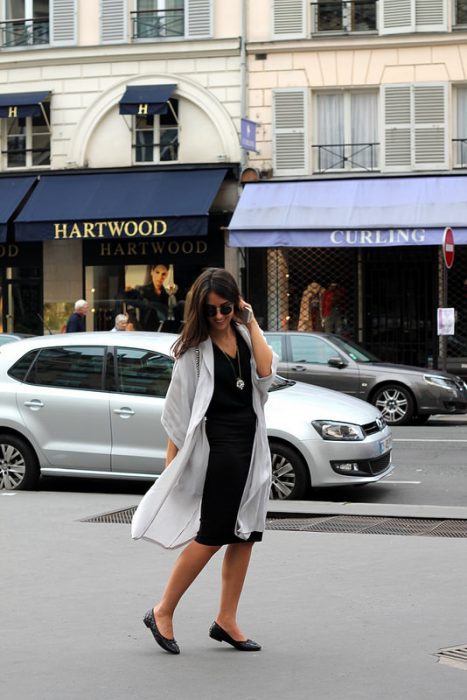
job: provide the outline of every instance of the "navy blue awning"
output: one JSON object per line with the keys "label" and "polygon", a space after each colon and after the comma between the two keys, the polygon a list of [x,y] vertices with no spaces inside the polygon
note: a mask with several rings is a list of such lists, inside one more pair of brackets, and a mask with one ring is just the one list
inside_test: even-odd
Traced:
{"label": "navy blue awning", "polygon": [[175,83],[168,85],[155,85],[133,86],[128,86],[119,104],[119,108],[120,114],[128,114],[132,115],[141,114],[145,115],[166,114],[168,110],[168,102],[176,87]]}
{"label": "navy blue awning", "polygon": [[43,175],[29,200],[15,220],[15,240],[20,241],[71,239],[106,239],[123,240],[140,239],[153,240],[157,237],[203,236],[207,234],[209,210],[226,174],[226,168],[206,170],[75,174],[71,172],[57,175],[49,174]]}
{"label": "navy blue awning", "polygon": [[0,118],[25,117],[33,117],[38,116],[42,113],[41,104],[50,97],[50,91],[43,91],[39,92],[1,94],[0,95]]}
{"label": "navy blue awning", "polygon": [[0,241],[6,241],[7,225],[9,221],[13,216],[20,205],[37,180],[37,177],[17,177],[13,178],[0,178]]}

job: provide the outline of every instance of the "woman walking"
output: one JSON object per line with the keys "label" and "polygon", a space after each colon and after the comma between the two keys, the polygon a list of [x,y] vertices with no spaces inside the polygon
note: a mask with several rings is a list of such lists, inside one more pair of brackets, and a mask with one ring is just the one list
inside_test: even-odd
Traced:
{"label": "woman walking", "polygon": [[176,360],[162,419],[168,438],[166,469],[143,499],[135,514],[132,525],[132,537],[147,539],[168,548],[187,545],[176,562],[159,603],[144,616],[144,623],[152,632],[157,643],[168,652],[178,654],[180,650],[174,638],[172,620],[176,607],[182,596],[211,558],[222,546],[226,545],[222,568],[222,583],[219,611],[209,631],[209,636],[218,641],[224,641],[242,651],[259,651],[261,646],[244,635],[237,623],[237,609],[254,543],[261,540],[265,522],[270,483],[271,467],[263,408],[277,359],[266,342],[249,306],[241,299],[235,279],[225,269],[209,268],[200,275],[193,285],[184,329],[172,349]]}

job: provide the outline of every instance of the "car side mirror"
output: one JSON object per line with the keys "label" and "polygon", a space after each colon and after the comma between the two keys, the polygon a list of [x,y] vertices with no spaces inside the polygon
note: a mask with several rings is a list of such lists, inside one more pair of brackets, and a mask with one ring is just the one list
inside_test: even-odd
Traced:
{"label": "car side mirror", "polygon": [[332,357],[328,359],[328,365],[332,367],[334,367],[338,369],[342,369],[347,366],[347,363],[341,358],[343,357],[335,356],[337,357]]}

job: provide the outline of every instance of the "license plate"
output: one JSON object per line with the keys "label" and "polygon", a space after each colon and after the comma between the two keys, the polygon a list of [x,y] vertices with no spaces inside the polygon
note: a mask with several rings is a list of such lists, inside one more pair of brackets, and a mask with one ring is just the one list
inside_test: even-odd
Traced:
{"label": "license plate", "polygon": [[383,440],[379,441],[379,450],[380,454],[384,454],[385,453],[391,449],[391,444],[392,442],[391,437],[388,437]]}

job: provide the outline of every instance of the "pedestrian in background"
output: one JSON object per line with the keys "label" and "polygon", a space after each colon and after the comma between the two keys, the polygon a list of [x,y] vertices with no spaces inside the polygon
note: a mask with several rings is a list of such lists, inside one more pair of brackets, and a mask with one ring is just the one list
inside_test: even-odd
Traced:
{"label": "pedestrian in background", "polygon": [[222,586],[219,611],[209,630],[209,636],[218,641],[223,641],[242,651],[259,651],[262,646],[244,636],[237,623],[237,609],[254,543],[262,539],[270,487],[271,465],[264,413],[264,407],[277,359],[266,342],[250,307],[240,296],[236,281],[225,269],[209,268],[198,277],[192,287],[184,327],[173,347],[176,362],[166,399],[162,422],[168,435],[166,469],[143,499],[133,518],[132,536],[155,542],[169,549],[188,544],[175,564],[159,603],[145,614],[144,622],[162,648],[177,655],[180,650],[174,638],[172,620],[175,609],[182,596],[214,554],[227,544],[222,567]]}
{"label": "pedestrian in background", "polygon": [[112,332],[122,331],[126,331],[128,326],[128,316],[125,314],[118,314],[115,318],[115,324],[111,331]]}
{"label": "pedestrian in background", "polygon": [[89,310],[89,305],[87,301],[83,299],[80,299],[75,302],[74,308],[74,312],[70,316],[67,322],[65,333],[79,332],[83,332],[86,330],[85,323],[85,318]]}

